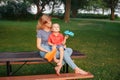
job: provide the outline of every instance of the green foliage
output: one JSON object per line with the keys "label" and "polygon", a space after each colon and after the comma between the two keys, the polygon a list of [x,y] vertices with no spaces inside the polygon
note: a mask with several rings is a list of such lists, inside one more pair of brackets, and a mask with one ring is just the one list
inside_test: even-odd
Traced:
{"label": "green foliage", "polygon": [[79,9],[83,9],[84,7],[84,6],[88,5],[88,0],[71,0],[71,9],[73,10],[74,9],[78,10]]}
{"label": "green foliage", "polygon": [[[106,15],[98,14],[87,14],[83,13],[85,14],[79,13],[81,14],[77,14],[77,18],[86,18],[99,19],[109,19],[110,18],[110,14]],[[118,17],[116,14],[115,16],[116,20]]]}
{"label": "green foliage", "polygon": [[[18,3],[14,1],[9,1],[8,0],[7,5],[0,6],[0,11],[1,19],[15,20],[29,19],[27,20],[32,19],[34,19],[32,17],[34,16],[30,14],[27,10],[28,6],[29,6],[31,5],[27,2],[20,2]],[[30,16],[31,16],[31,17],[30,18]]]}
{"label": "green foliage", "polygon": [[106,3],[106,7],[111,8],[116,8],[119,0],[104,0],[102,1]]}

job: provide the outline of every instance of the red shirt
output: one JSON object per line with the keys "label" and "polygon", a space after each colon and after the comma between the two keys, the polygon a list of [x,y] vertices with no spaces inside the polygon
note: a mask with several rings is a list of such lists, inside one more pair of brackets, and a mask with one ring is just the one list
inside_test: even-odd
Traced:
{"label": "red shirt", "polygon": [[48,42],[51,42],[52,44],[61,45],[64,39],[64,37],[60,32],[57,36],[52,33],[51,33],[48,39]]}

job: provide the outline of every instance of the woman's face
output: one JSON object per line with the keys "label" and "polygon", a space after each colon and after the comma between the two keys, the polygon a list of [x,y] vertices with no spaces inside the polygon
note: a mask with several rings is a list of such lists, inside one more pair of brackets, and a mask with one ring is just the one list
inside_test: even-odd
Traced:
{"label": "woman's face", "polygon": [[44,25],[50,28],[51,28],[52,22],[51,23],[51,18],[48,16],[43,16],[42,19]]}
{"label": "woman's face", "polygon": [[52,22],[50,21],[48,22],[46,22],[45,25],[46,26],[50,28],[52,27],[51,24],[52,26]]}

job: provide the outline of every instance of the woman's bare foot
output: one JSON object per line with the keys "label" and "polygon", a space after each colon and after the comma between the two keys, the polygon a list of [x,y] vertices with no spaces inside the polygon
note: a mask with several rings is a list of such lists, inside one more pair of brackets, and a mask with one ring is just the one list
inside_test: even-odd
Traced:
{"label": "woman's bare foot", "polygon": [[87,75],[89,73],[85,71],[77,67],[77,68],[74,69],[76,74],[78,74],[78,73],[82,75]]}
{"label": "woman's bare foot", "polygon": [[62,65],[59,65],[55,67],[55,71],[58,76],[60,76],[60,71],[62,67]]}

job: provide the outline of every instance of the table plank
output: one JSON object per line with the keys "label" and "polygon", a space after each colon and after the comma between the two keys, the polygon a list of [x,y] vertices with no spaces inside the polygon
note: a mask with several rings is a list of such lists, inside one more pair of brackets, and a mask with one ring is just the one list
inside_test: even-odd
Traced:
{"label": "table plank", "polygon": [[44,75],[46,74],[42,75],[34,75],[24,76],[20,76],[6,77],[0,77],[0,80],[62,80],[75,79],[80,79],[89,78],[93,78],[94,76],[90,73],[86,75],[77,74],[73,73],[65,73],[61,74],[60,76],[58,76],[55,74],[48,74]]}
{"label": "table plank", "polygon": [[[0,62],[13,61],[43,61],[44,59],[40,57],[39,53],[34,51],[35,52],[0,52]],[[74,50],[72,56],[70,57],[74,58],[78,58],[85,57],[85,54],[81,53],[78,51]]]}

